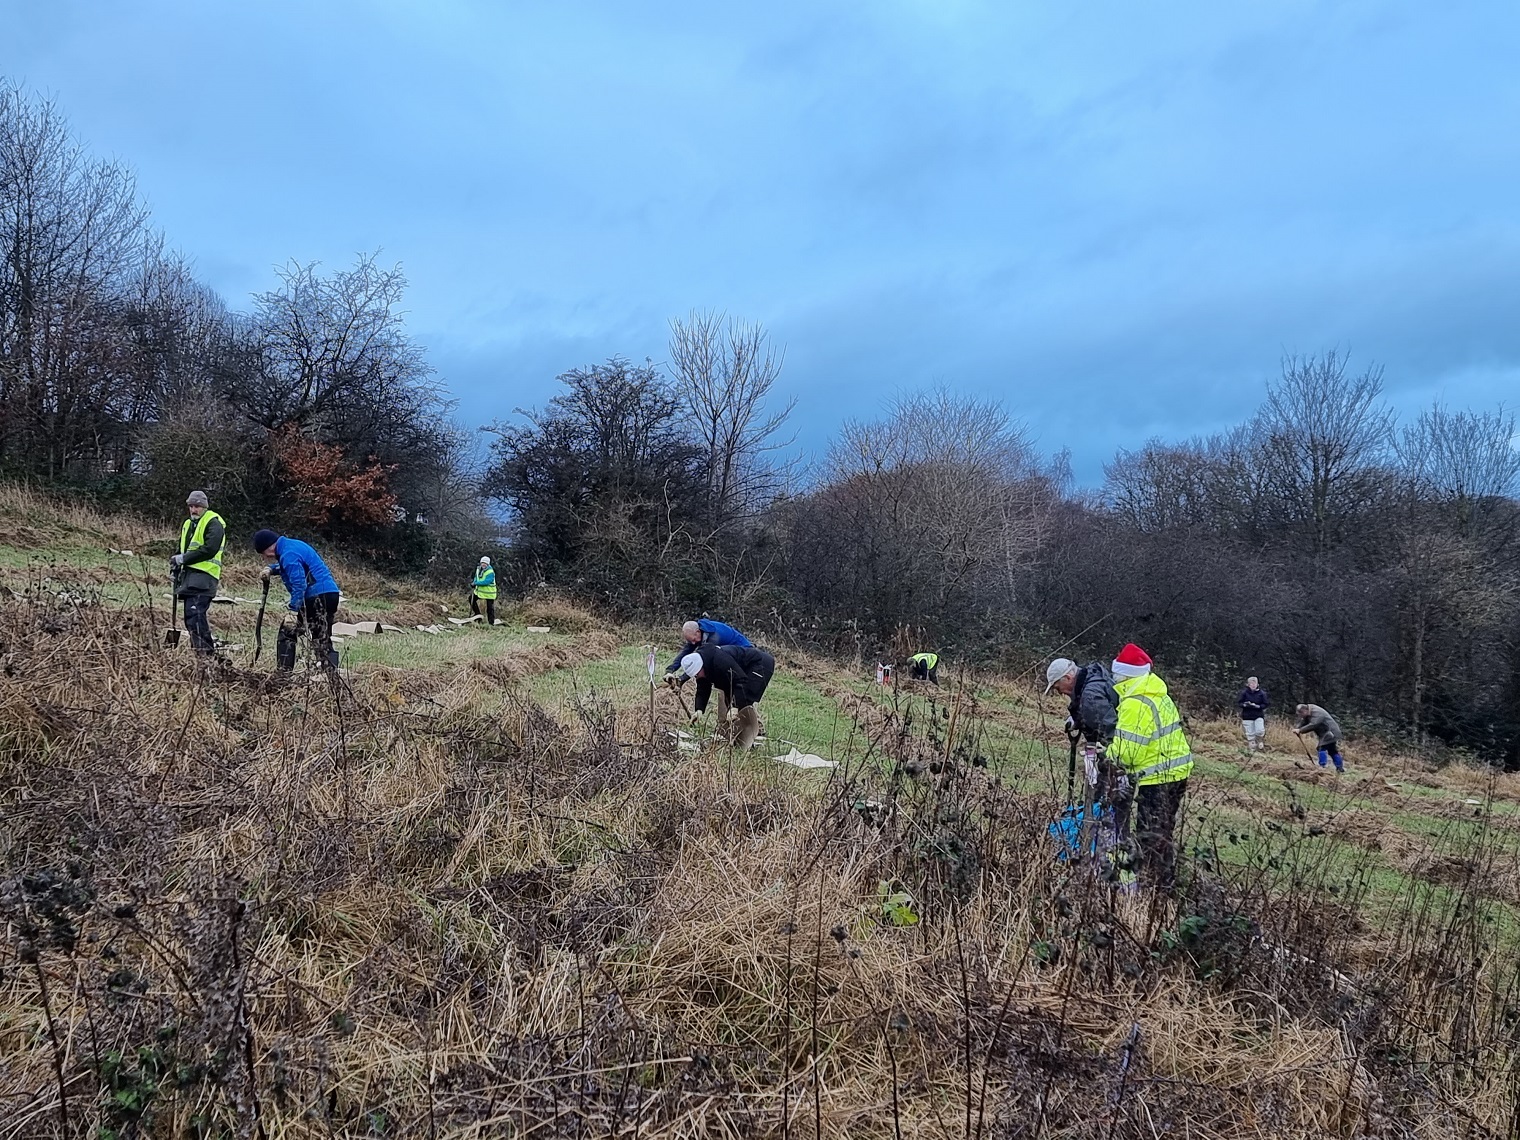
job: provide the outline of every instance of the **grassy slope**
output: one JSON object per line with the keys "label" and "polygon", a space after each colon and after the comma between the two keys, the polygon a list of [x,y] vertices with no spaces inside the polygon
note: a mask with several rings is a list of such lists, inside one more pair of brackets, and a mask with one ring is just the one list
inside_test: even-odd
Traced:
{"label": "grassy slope", "polygon": [[[1489,867],[1474,921],[1499,954],[1513,954],[1520,884],[1513,869],[1520,815],[1520,779],[1456,766],[1438,772],[1419,762],[1352,746],[1350,774],[1339,778],[1308,765],[1287,729],[1274,725],[1267,755],[1242,755],[1234,721],[1191,726],[1200,767],[1188,800],[1184,843],[1203,866],[1228,866],[1259,890],[1289,893],[1306,882],[1358,904],[1363,941],[1375,943],[1381,922],[1412,913],[1449,913],[1476,861]],[[876,795],[894,775],[892,738],[906,720],[910,734],[945,742],[917,747],[985,758],[1004,786],[1052,804],[1064,793],[1066,759],[1057,710],[1028,685],[984,678],[888,693],[849,671],[799,653],[784,653],[763,707],[769,750],[737,759],[721,751],[727,769],[721,789],[702,786],[702,775],[684,794],[720,819],[737,778],[751,797],[806,820],[810,798],[832,786],[824,774],[791,772],[765,758],[792,745],[842,761],[858,795]],[[343,647],[345,670],[354,685],[405,712],[507,719],[521,715],[515,694],[530,696],[566,725],[591,724],[586,702],[610,702],[622,740],[685,728],[675,696],[660,688],[650,724],[646,648],[654,643],[660,670],[668,660],[670,631],[624,631],[617,639],[586,632],[573,609],[544,604],[503,607],[505,626],[355,638]],[[167,589],[158,575],[166,534],[130,520],[110,519],[11,489],[0,493],[0,586],[19,592],[91,594],[126,612],[147,608],[166,625]],[[589,866],[605,858],[604,838],[625,825],[609,817],[556,824],[548,834],[517,835],[489,855],[479,846],[460,848],[418,906],[446,940],[476,940],[482,953],[502,937],[493,921],[450,900],[456,892],[527,866]],[[357,899],[354,912],[313,909],[306,929],[283,936],[319,950],[299,971],[319,990],[385,940]],[[707,956],[684,927],[626,947],[600,967],[608,971],[667,971],[699,987],[707,976],[753,986],[775,963],[741,981]],[[444,599],[339,569],[350,589],[341,618],[378,618],[409,626],[463,612],[464,594]],[[733,864],[733,905],[692,902],[694,924],[775,922],[764,901],[775,890],[746,865]],[[707,996],[712,1032],[751,1049],[760,1029],[743,1025],[741,994]],[[244,667],[251,664],[254,604],[238,604],[212,613],[217,634],[246,648],[228,654]],[[233,552],[224,591],[247,600],[258,596],[253,560]],[[954,1093],[916,1102],[922,1125],[953,1133]],[[397,807],[396,825],[416,843],[433,843],[421,807]],[[450,781],[444,756],[437,771],[372,775],[433,786],[442,803]],[[885,986],[899,958],[864,943],[864,969]],[[1282,1025],[1243,1049],[1278,1050]],[[183,692],[168,692],[168,707],[194,714]],[[1163,1016],[1173,997],[1153,993],[1154,1015]],[[886,1040],[865,1050],[879,1064]],[[704,745],[711,729],[705,722],[692,736]],[[529,624],[550,624],[549,634],[527,632]],[[865,1046],[835,1040],[842,1053]],[[908,1049],[919,1067],[932,1062]]]}
{"label": "grassy slope", "polygon": [[[1304,835],[1315,828],[1331,862],[1374,877],[1383,891],[1404,892],[1414,877],[1445,886],[1444,858],[1456,857],[1481,836],[1496,830],[1511,844],[1520,838],[1520,776],[1462,767],[1437,769],[1376,749],[1361,754],[1353,742],[1351,770],[1345,778],[1316,769],[1280,719],[1269,730],[1270,752],[1251,757],[1240,748],[1238,724],[1232,720],[1194,725],[1190,734],[1200,761],[1188,806],[1187,841],[1245,863],[1262,855],[1267,820]],[[648,708],[646,650],[653,644],[662,673],[674,641],[668,630],[627,631],[615,652],[599,642],[588,656],[575,610],[547,634],[526,632],[526,625],[553,623],[555,610],[503,603],[504,626],[451,628],[448,616],[468,616],[467,595],[435,596],[409,586],[396,587],[368,573],[343,572],[340,578],[351,585],[339,620],[372,619],[405,624],[408,633],[351,639],[342,649],[345,668],[362,673],[375,667],[446,674],[468,663],[531,655],[547,646],[560,652],[529,662],[527,680],[532,695],[563,716],[580,693],[601,693],[624,711]],[[910,684],[898,695],[806,654],[784,657],[764,704],[766,735],[782,753],[791,745],[845,762],[873,753],[862,707],[896,711],[920,722],[958,701],[977,712],[972,749],[987,754],[995,770],[1016,786],[1062,790],[1066,778],[1058,701],[1039,702],[1035,686],[979,677],[973,685],[949,675],[940,690]],[[160,572],[170,531],[7,487],[0,499],[0,584],[94,591],[113,604],[163,609],[170,597]],[[258,588],[254,558],[233,551],[223,591],[244,603],[214,609],[217,636],[244,647],[229,655],[251,664]],[[683,726],[676,699],[662,688],[655,695],[661,731]],[[275,586],[265,630],[269,646],[283,599]],[[423,621],[444,627],[442,635],[419,633],[412,626]],[[709,717],[693,733],[699,741],[709,736]],[[1503,902],[1520,903],[1520,882]]]}

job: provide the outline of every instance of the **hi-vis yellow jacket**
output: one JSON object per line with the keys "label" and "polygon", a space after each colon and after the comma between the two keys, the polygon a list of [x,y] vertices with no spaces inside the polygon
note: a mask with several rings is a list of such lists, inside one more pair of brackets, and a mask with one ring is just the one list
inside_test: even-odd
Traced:
{"label": "hi-vis yellow jacket", "polygon": [[1181,722],[1180,715],[1163,681],[1153,673],[1116,683],[1115,690],[1119,697],[1117,728],[1106,756],[1119,763],[1132,782],[1140,786],[1170,783],[1185,779],[1192,773],[1193,759]]}
{"label": "hi-vis yellow jacket", "polygon": [[198,519],[188,518],[183,522],[179,550],[181,554],[204,545],[207,528],[214,521],[221,524],[223,528],[222,539],[216,551],[204,560],[185,565],[185,569],[204,572],[214,579],[220,580],[226,542],[225,521],[214,512],[207,508]]}

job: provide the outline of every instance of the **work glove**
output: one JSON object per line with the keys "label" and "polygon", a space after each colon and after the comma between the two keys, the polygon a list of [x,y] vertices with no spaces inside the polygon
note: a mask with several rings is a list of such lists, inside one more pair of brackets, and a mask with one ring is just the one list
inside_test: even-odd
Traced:
{"label": "work glove", "polygon": [[739,714],[739,710],[736,708],[730,708],[727,715],[727,721],[731,723],[735,722],[738,718]]}
{"label": "work glove", "polygon": [[675,674],[671,673],[666,673],[663,679],[666,685],[673,691],[678,688],[678,682]]}
{"label": "work glove", "polygon": [[184,562],[184,555],[181,553],[176,553],[170,557],[170,562],[171,568],[179,568]]}
{"label": "work glove", "polygon": [[261,577],[263,580],[267,580],[271,577],[272,571],[272,567],[266,565],[261,572]]}
{"label": "work glove", "polygon": [[689,723],[694,726],[700,719],[701,713],[693,711],[689,715]]}

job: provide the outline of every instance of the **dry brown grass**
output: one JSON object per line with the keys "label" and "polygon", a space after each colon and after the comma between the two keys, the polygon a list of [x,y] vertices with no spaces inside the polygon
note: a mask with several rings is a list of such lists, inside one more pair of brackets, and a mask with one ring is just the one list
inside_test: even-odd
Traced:
{"label": "dry brown grass", "polygon": [[0,518],[9,529],[30,529],[35,536],[45,539],[55,538],[60,531],[102,535],[132,533],[150,529],[152,525],[143,520],[120,514],[105,514],[77,496],[58,495],[19,483],[7,481],[0,484]]}
{"label": "dry brown grass", "polygon": [[514,607],[517,616],[524,624],[548,626],[554,633],[581,633],[605,626],[605,622],[568,599],[546,590],[539,590]]}
{"label": "dry brown grass", "polygon": [[[353,1136],[1499,1137],[1515,1124],[1514,962],[1470,892],[1413,896],[1401,922],[1372,921],[1354,890],[1332,899],[1311,882],[1284,898],[1247,870],[1198,863],[1181,898],[1115,897],[1087,873],[1056,861],[1043,827],[1054,806],[956,763],[934,778],[906,776],[894,728],[876,741],[876,761],[819,778],[731,763],[722,751],[682,757],[593,697],[565,725],[531,703],[509,669],[422,676],[378,667],[351,681],[286,682],[229,668],[203,677],[189,659],[159,651],[152,619],[37,598],[0,605],[0,785],[7,789],[0,884],[0,1136],[125,1135]],[[922,922],[895,927],[877,901],[880,882],[905,884]],[[1491,868],[1495,852],[1478,847],[1461,856]]]}
{"label": "dry brown grass", "polygon": [[567,644],[541,646],[530,649],[507,652],[497,657],[477,659],[470,662],[469,668],[484,678],[501,685],[511,685],[538,674],[579,665],[587,660],[610,655],[620,649],[621,643],[616,636],[604,630],[596,630]]}

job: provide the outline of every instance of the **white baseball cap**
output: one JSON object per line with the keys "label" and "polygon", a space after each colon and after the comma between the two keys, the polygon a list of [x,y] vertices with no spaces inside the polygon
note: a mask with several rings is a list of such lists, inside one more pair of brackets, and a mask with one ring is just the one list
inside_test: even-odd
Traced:
{"label": "white baseball cap", "polygon": [[703,668],[703,662],[700,654],[690,653],[682,658],[681,667],[687,677],[695,679]]}
{"label": "white baseball cap", "polygon": [[1044,691],[1047,695],[1056,683],[1077,668],[1074,661],[1063,658],[1057,658],[1051,662],[1046,671],[1047,685]]}
{"label": "white baseball cap", "polygon": [[480,560],[480,565],[490,565],[491,559],[487,556],[483,556]]}

